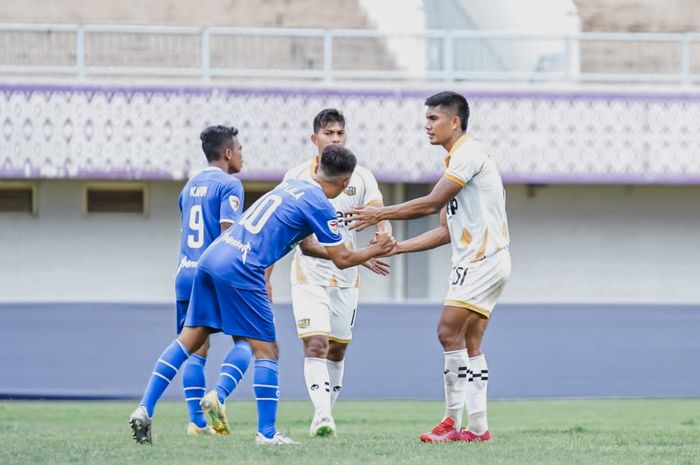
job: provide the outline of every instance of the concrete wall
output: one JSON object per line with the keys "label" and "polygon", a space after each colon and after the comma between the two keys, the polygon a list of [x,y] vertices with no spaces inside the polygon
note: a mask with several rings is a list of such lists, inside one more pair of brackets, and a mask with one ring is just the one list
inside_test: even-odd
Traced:
{"label": "concrete wall", "polygon": [[[177,198],[183,183],[176,181],[137,183],[146,186],[146,214],[86,214],[84,206],[85,187],[89,185],[100,185],[100,182],[52,181],[36,181],[37,215],[0,213],[0,301],[12,302],[169,302],[174,299],[173,280],[176,268],[179,243],[179,217]],[[376,300],[385,300],[392,296],[391,280],[375,276],[363,269],[365,297]],[[288,301],[290,293],[289,272],[290,255],[281,261],[273,275],[275,300]],[[369,241],[369,232],[362,235],[364,242]]]}
{"label": "concrete wall", "polygon": [[0,255],[3,265],[0,271],[0,301],[107,301],[146,302],[163,301],[172,297],[173,279],[177,263],[179,225],[177,199],[182,182],[151,182],[146,184],[147,214],[84,214],[85,182],[59,181],[41,181],[37,184],[37,215],[0,213]]}
{"label": "concrete wall", "polygon": [[511,215],[511,234],[514,239],[513,256],[518,270],[504,298],[522,302],[636,302],[683,303],[700,301],[700,237],[697,233],[700,223],[700,187],[644,187],[604,186],[550,187],[537,189],[530,198],[524,185],[509,188],[509,211]]}
{"label": "concrete wall", "polygon": [[[700,303],[700,286],[696,285],[700,270],[700,186],[675,187],[653,186],[552,186],[536,188],[510,184],[507,188],[514,272],[503,297],[504,302],[533,303],[555,302],[574,303]],[[177,198],[182,182],[146,182],[148,215],[83,213],[84,181],[37,181],[37,216],[0,213],[0,302],[171,302],[179,232]],[[411,299],[441,300],[445,293],[450,253],[449,246],[404,257],[402,262],[393,259],[395,277],[377,277],[363,269],[363,300],[386,301],[401,295]],[[288,257],[279,263],[273,275],[274,297],[279,302],[289,301]],[[396,235],[415,235],[438,224],[437,217],[396,224]],[[428,191],[429,185],[407,185],[404,196],[410,199]],[[389,185],[382,185],[388,204],[398,199]]]}
{"label": "concrete wall", "polygon": [[[507,189],[507,204],[512,242],[513,274],[503,296],[505,302],[631,303],[636,302],[679,303],[700,303],[700,287],[697,282],[700,271],[700,237],[696,232],[700,226],[700,186],[560,186],[532,187],[511,184]],[[438,300],[446,289],[446,266],[449,261],[449,249],[446,247],[429,255],[427,274],[429,298]]]}

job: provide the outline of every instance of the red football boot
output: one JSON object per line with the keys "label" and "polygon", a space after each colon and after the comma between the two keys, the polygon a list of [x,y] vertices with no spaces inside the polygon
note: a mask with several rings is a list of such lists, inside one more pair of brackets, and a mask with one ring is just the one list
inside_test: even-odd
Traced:
{"label": "red football boot", "polygon": [[453,419],[449,418],[446,418],[439,424],[429,432],[421,434],[419,438],[421,442],[438,443],[451,442],[463,440],[460,432],[455,429]]}
{"label": "red football boot", "polygon": [[459,440],[466,442],[488,442],[492,441],[492,436],[488,430],[484,433],[480,435],[474,433],[469,431],[465,428],[462,428],[460,432],[461,439]]}

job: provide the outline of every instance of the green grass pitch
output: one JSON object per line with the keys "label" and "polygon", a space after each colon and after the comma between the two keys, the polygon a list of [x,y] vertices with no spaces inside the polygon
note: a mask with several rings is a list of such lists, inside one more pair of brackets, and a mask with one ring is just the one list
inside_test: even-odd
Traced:
{"label": "green grass pitch", "polygon": [[132,443],[127,418],[136,402],[34,402],[14,401],[0,402],[0,464],[136,464],[191,465],[324,464],[328,465],[471,464],[505,465],[530,464],[635,464],[700,464],[700,399],[642,399],[638,400],[560,400],[492,401],[489,405],[490,422],[495,441],[487,444],[456,443],[436,445],[418,443],[417,436],[440,420],[443,404],[436,401],[340,401],[335,410],[338,438],[320,439],[307,437],[312,406],[306,401],[281,401],[278,426],[302,445],[261,449],[254,444],[256,421],[254,402],[230,400],[227,405],[234,433],[227,437],[189,437],[185,435],[186,417],[184,402],[163,402],[158,406],[153,427],[153,446]]}

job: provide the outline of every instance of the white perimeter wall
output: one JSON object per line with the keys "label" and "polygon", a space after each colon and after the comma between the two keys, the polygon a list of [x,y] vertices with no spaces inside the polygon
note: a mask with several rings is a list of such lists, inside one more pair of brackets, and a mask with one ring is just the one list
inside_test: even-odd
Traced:
{"label": "white perimeter wall", "polygon": [[[532,189],[522,185],[508,185],[507,190],[508,211],[512,244],[513,273],[502,301],[516,302],[629,303],[700,303],[700,186],[677,187],[655,186],[550,186]],[[428,271],[429,298],[440,299],[447,286],[436,281],[449,262],[449,248],[445,248],[430,255]]]}
{"label": "white perimeter wall", "polygon": [[[700,186],[675,187],[655,186],[550,186],[532,189],[522,185],[508,185],[507,189],[514,272],[502,300],[512,302],[648,302],[700,303]],[[173,298],[172,281],[176,265],[179,229],[176,199],[182,182],[147,182],[149,215],[104,214],[86,215],[83,210],[84,181],[39,181],[38,186],[38,215],[0,214],[0,302],[70,301],[167,302]],[[449,263],[449,247],[405,257],[406,297],[440,300],[444,294]],[[362,297],[367,300],[390,300],[394,294],[392,281],[364,273]],[[278,265],[273,277],[276,301],[289,301],[288,257]],[[434,219],[410,221],[405,227],[409,234],[418,233],[437,223]],[[413,185],[407,188],[407,198],[426,192],[427,186]],[[382,185],[388,202],[392,199],[388,186]]]}

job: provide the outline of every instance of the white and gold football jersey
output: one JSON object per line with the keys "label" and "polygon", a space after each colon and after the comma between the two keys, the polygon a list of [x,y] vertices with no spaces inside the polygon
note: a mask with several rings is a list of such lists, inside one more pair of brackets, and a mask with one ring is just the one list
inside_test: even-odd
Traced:
{"label": "white and gold football jersey", "polygon": [[445,163],[447,167],[444,176],[458,183],[462,188],[456,196],[448,202],[446,209],[448,226],[450,233],[452,248],[452,267],[467,267],[509,246],[509,234],[505,206],[505,191],[496,163],[489,155],[481,143],[470,136],[466,134],[457,141],[448,154]]}
{"label": "white and gold football jersey", "polygon": [[[350,249],[357,248],[356,232],[348,229],[348,223],[344,220],[345,212],[359,205],[378,205],[383,203],[383,197],[374,176],[370,170],[358,165],[355,169],[348,186],[338,197],[329,200],[336,210],[340,234],[343,238],[345,246]],[[352,267],[342,270],[336,267],[331,260],[319,259],[303,255],[297,246],[291,268],[291,280],[293,285],[300,284],[314,284],[324,286],[350,288],[359,286],[359,272],[358,267]],[[284,179],[290,179],[311,180],[319,164],[315,157],[310,160],[302,163],[292,168],[285,174]]]}

